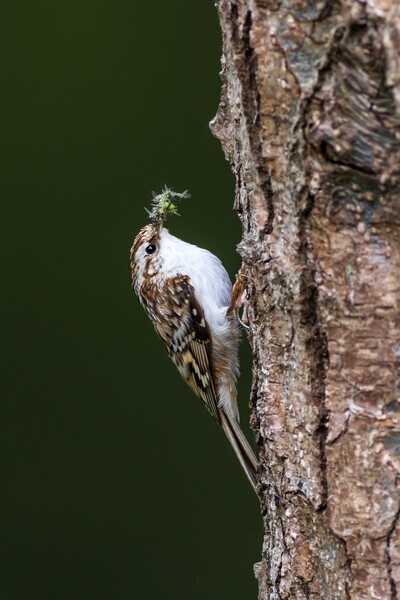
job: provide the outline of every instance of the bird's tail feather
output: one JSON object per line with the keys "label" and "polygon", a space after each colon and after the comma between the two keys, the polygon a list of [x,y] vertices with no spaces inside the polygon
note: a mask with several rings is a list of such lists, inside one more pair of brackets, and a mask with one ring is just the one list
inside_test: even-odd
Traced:
{"label": "bird's tail feather", "polygon": [[258,462],[250,445],[236,420],[231,416],[220,410],[221,424],[233,448],[236,455],[244,470],[247,477],[256,493],[257,479],[257,470]]}

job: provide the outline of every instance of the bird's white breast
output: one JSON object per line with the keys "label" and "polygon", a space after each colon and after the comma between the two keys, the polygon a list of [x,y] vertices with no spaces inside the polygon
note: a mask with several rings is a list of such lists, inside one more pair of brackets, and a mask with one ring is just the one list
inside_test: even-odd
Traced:
{"label": "bird's white breast", "polygon": [[204,309],[206,317],[210,324],[221,319],[221,313],[225,314],[230,302],[232,291],[232,285],[228,274],[219,259],[209,251],[183,241],[173,236],[164,228],[161,235],[160,246],[160,252],[164,263],[163,268],[164,275],[168,278],[179,274],[188,275]]}

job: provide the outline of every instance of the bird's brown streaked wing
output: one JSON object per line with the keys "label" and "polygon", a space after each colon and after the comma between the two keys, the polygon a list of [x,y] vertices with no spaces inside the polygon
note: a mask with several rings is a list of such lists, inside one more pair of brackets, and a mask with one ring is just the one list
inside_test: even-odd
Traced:
{"label": "bird's brown streaked wing", "polygon": [[[211,414],[220,423],[220,416],[218,406],[218,399],[212,369],[211,353],[212,349],[212,339],[201,302],[200,302],[188,276],[178,275],[167,280],[165,284],[166,288],[164,297],[168,299],[168,305],[162,309],[169,314],[164,314],[160,323],[153,323],[159,336],[163,339],[170,357],[178,369],[181,375],[194,392],[202,399]],[[174,323],[174,327],[166,329],[163,325],[166,317],[169,323]]]}

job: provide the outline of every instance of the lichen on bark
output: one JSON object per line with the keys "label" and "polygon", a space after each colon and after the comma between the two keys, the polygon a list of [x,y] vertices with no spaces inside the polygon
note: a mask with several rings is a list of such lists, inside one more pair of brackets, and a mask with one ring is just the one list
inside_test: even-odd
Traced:
{"label": "lichen on bark", "polygon": [[307,0],[220,0],[217,4],[223,39],[221,104],[211,125],[237,178],[235,205],[243,225],[243,237],[238,249],[243,259],[249,301],[249,338],[254,354],[251,422],[260,451],[261,498],[265,532],[261,563],[256,567],[260,599],[306,598],[343,599],[400,598],[400,499],[399,488],[400,458],[400,231],[400,2],[393,0],[329,0],[311,3]]}

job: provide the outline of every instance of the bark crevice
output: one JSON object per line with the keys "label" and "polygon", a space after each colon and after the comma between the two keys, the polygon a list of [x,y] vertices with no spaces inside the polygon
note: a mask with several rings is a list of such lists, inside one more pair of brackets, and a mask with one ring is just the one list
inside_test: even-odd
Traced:
{"label": "bark crevice", "polygon": [[391,540],[397,526],[399,522],[400,514],[400,507],[396,514],[386,540],[387,567],[390,584],[391,600],[397,600],[398,596],[397,593],[397,583],[393,576],[392,572],[391,553]]}

